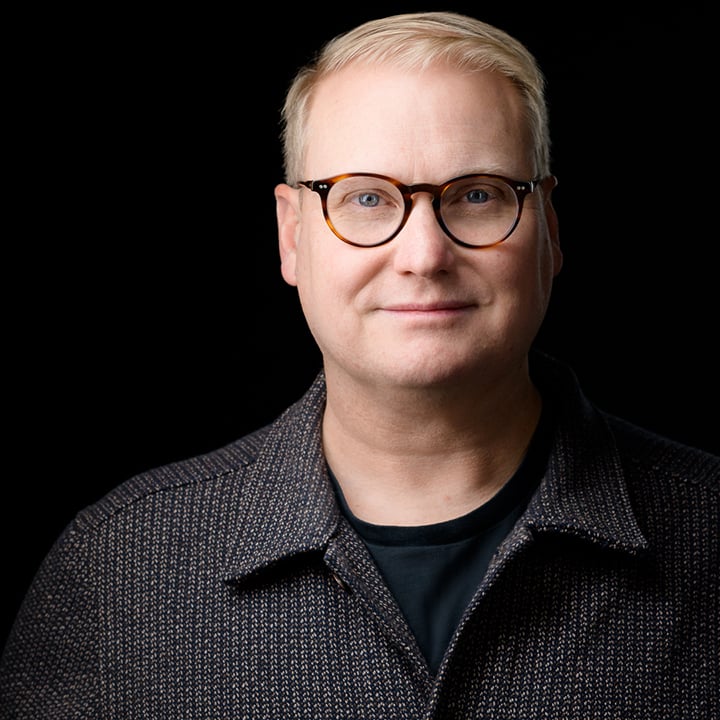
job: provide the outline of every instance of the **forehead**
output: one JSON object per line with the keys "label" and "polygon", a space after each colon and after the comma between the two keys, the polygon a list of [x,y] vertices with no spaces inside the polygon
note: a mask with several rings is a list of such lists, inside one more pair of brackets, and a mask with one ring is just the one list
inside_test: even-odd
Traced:
{"label": "forehead", "polygon": [[422,70],[408,70],[386,65],[353,64],[324,78],[317,87],[310,107],[305,162],[306,177],[324,177],[345,172],[381,172],[405,181],[440,181],[465,172],[479,171],[524,174],[531,169],[531,146],[518,91],[509,80],[494,71],[462,72],[444,65],[438,65]]}

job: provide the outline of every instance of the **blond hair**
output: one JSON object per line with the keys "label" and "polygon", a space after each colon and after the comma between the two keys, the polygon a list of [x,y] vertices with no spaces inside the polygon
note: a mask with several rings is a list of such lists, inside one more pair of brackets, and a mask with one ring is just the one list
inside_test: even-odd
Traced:
{"label": "blond hair", "polygon": [[550,141],[544,76],[534,57],[524,45],[506,32],[472,17],[456,13],[439,11],[401,14],[372,20],[330,40],[313,60],[298,71],[288,90],[281,113],[281,134],[285,180],[292,185],[303,179],[300,175],[304,160],[307,122],[314,89],[324,77],[352,63],[381,63],[418,71],[438,62],[446,62],[460,71],[473,72],[488,70],[501,73],[516,87],[524,104],[525,116],[533,143],[536,176],[544,177],[550,174]]}

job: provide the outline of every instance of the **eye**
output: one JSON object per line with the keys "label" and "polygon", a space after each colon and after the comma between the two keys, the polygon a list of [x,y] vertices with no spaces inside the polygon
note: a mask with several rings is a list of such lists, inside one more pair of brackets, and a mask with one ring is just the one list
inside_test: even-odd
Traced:
{"label": "eye", "polygon": [[382,213],[394,211],[398,205],[402,206],[402,196],[392,184],[363,176],[354,176],[345,178],[333,185],[328,195],[327,206],[330,213],[337,213],[356,214],[365,217],[375,217]]}
{"label": "eye", "polygon": [[381,201],[380,196],[376,193],[367,191],[359,193],[355,196],[355,201],[359,204],[364,207],[375,207],[379,205]]}
{"label": "eye", "polygon": [[338,196],[343,198],[338,202],[347,209],[380,211],[386,209],[394,208],[402,203],[402,198],[398,196],[398,192],[395,187],[389,184],[376,186],[366,184],[353,186],[350,182],[338,183]]}
{"label": "eye", "polygon": [[481,204],[486,202],[490,199],[490,195],[488,191],[484,189],[479,188],[475,188],[467,192],[465,196],[470,203]]}

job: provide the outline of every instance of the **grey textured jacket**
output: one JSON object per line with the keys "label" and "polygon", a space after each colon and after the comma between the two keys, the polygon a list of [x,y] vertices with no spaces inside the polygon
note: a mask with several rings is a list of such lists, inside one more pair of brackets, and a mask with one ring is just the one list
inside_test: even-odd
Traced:
{"label": "grey textured jacket", "polygon": [[549,467],[529,507],[500,548],[456,631],[437,677],[431,676],[413,637],[365,547],[338,510],[321,449],[319,429],[325,396],[323,376],[274,423],[217,451],[136,476],[78,515],[39,570],[4,651],[0,668],[0,717],[21,720],[230,720],[410,720],[423,718],[520,720],[710,720],[718,718],[718,570],[720,458],[670,442],[598,412],[582,395],[572,372],[553,360],[533,357],[533,373],[544,394],[552,393],[560,411]]}

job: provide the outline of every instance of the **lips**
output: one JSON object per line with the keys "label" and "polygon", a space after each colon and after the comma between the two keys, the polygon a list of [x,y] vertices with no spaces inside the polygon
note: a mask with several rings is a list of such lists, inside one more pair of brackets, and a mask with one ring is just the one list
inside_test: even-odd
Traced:
{"label": "lips", "polygon": [[474,306],[474,303],[470,303],[466,301],[442,300],[444,301],[428,302],[427,301],[421,302],[395,303],[385,306],[383,309],[394,312],[414,312],[421,313],[444,312],[467,309]]}

